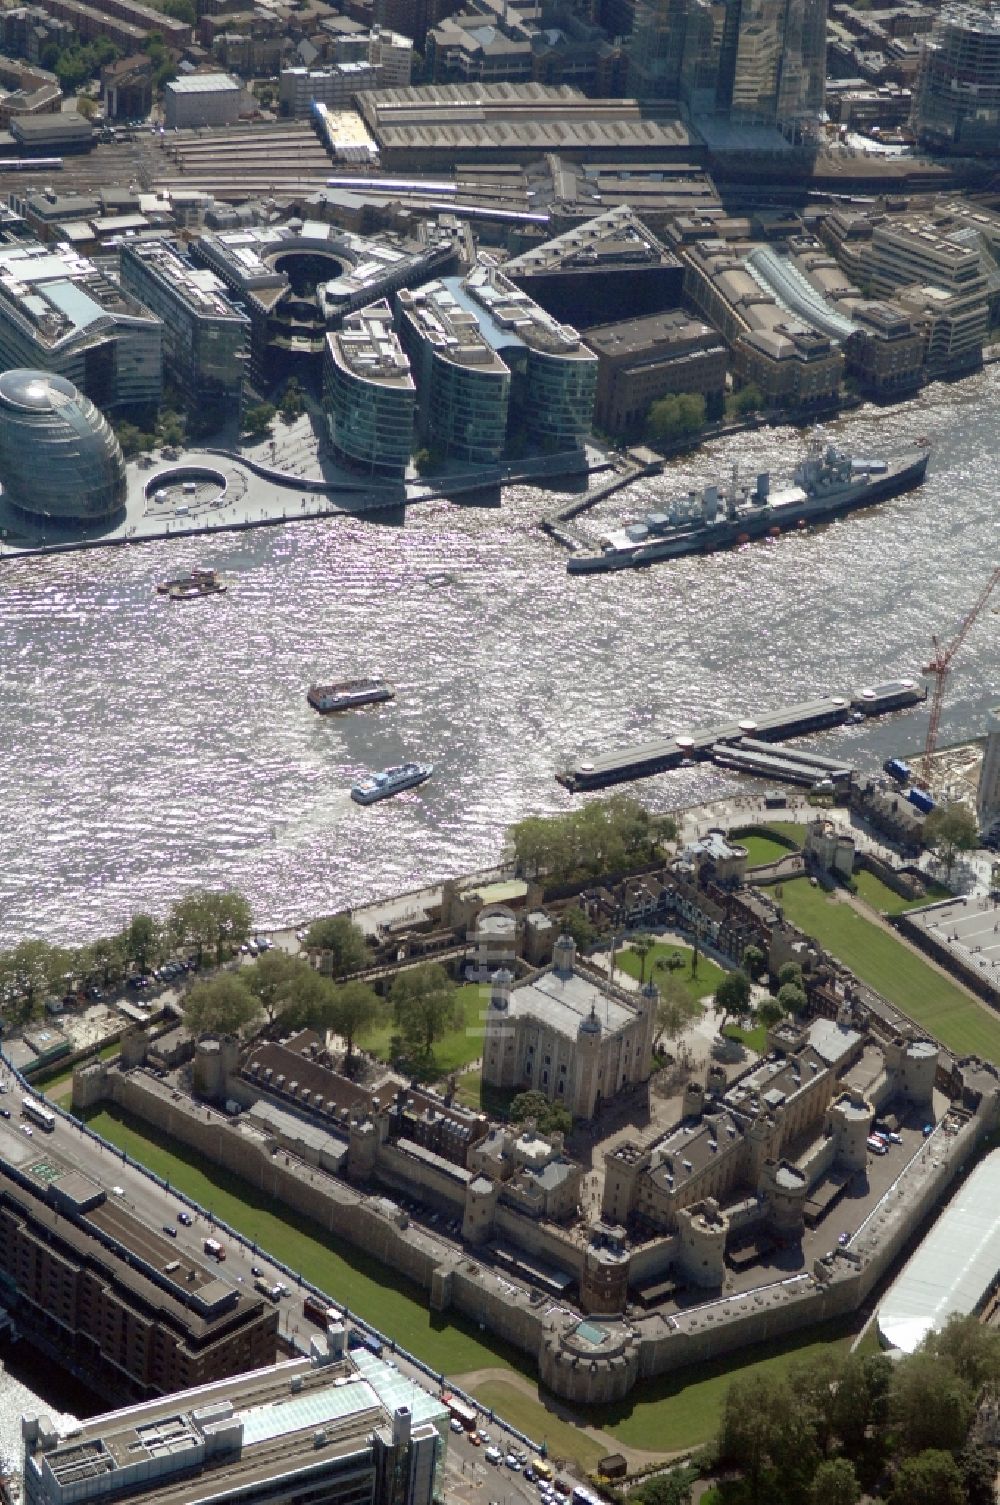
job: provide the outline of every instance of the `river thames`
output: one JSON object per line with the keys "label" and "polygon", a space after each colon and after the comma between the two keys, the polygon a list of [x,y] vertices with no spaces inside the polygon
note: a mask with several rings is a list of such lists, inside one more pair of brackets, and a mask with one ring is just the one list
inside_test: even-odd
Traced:
{"label": "river thames", "polygon": [[[0,881],[0,946],[35,934],[75,944],[119,928],[134,909],[161,911],[190,887],[233,885],[247,894],[262,929],[393,893],[499,860],[507,825],[526,814],[568,809],[572,799],[553,780],[555,769],[578,754],[920,670],[934,631],[949,641],[1000,552],[997,495],[1000,371],[994,367],[957,386],[936,385],[898,409],[865,408],[829,428],[859,453],[879,454],[926,434],[934,447],[927,483],[919,490],[834,524],[772,543],[600,577],[568,577],[565,556],[536,526],[554,500],[538,490],[513,491],[497,509],[432,503],[411,509],[404,527],[347,518],[301,523],[213,539],[177,541],[10,562],[0,565],[0,805],[4,811]],[[630,517],[678,490],[716,478],[738,460],[744,473],[789,473],[802,437],[787,428],[731,437],[669,466],[663,476],[609,499],[584,525]],[[949,680],[941,743],[976,735],[1000,692],[996,609],[986,611],[966,641]],[[920,746],[927,718],[918,712],[814,739],[814,746],[853,751],[864,768]],[[394,704],[345,717],[319,718],[305,704],[308,684],[358,674],[382,674],[398,687]],[[353,805],[347,791],[357,773],[409,758],[434,762],[434,777],[419,789],[370,809]],[[660,811],[731,791],[733,781],[703,766],[627,786]],[[212,565],[230,578],[226,596],[173,605],[154,594],[156,580]]]}

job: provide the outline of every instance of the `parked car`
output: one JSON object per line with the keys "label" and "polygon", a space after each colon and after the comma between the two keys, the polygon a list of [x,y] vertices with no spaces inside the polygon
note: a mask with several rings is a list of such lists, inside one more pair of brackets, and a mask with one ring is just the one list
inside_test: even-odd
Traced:
{"label": "parked car", "polygon": [[169,1224],[162,1225],[164,1233],[173,1238],[177,1238],[177,1228]]}
{"label": "parked car", "polygon": [[867,1147],[869,1151],[877,1155],[885,1155],[887,1152],[887,1146],[878,1138],[874,1136],[869,1136],[867,1140]]}
{"label": "parked car", "polygon": [[462,1424],[458,1419],[453,1417],[450,1422],[450,1428],[451,1432],[457,1435],[461,1435],[464,1430]]}
{"label": "parked car", "polygon": [[502,1460],[502,1455],[499,1449],[494,1446],[488,1446],[485,1453],[485,1457],[488,1462],[493,1465],[498,1465]]}

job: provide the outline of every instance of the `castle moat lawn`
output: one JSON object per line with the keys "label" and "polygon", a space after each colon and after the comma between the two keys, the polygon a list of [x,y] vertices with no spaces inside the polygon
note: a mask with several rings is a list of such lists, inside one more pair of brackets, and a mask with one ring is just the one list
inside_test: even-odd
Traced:
{"label": "castle moat lawn", "polygon": [[960,1055],[973,1053],[1000,1065],[1000,1019],[987,1010],[890,932],[836,895],[830,895],[803,878],[784,883],[780,901],[788,918],[854,971],[856,975],[898,1006],[948,1048]]}
{"label": "castle moat lawn", "polygon": [[445,1317],[429,1312],[421,1289],[294,1212],[285,1213],[260,1190],[114,1105],[84,1114],[91,1128],[247,1237],[300,1272],[338,1303],[357,1313],[437,1371],[460,1383],[463,1374],[482,1405],[497,1412],[537,1441],[548,1440],[550,1452],[591,1468],[606,1448],[583,1428],[590,1426],[611,1435],[619,1444],[662,1454],[696,1446],[714,1434],[729,1379],[748,1368],[783,1369],[829,1343],[849,1343],[847,1323],[804,1332],[782,1344],[767,1345],[642,1384],[619,1405],[575,1413],[567,1404],[556,1401],[562,1418],[519,1385],[503,1379],[503,1370],[537,1384],[535,1364],[526,1356],[453,1313]]}

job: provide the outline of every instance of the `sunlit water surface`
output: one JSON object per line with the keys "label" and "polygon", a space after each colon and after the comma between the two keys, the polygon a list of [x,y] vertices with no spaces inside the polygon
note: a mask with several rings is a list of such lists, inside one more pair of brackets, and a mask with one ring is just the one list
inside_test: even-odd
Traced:
{"label": "sunlit water surface", "polygon": [[[528,813],[567,809],[571,799],[552,778],[558,766],[583,753],[920,669],[935,631],[948,639],[998,556],[997,488],[1000,375],[994,368],[961,385],[931,387],[918,401],[890,411],[866,409],[833,427],[857,452],[881,453],[926,433],[935,450],[924,488],[825,528],[732,552],[595,578],[566,576],[566,556],[536,526],[554,499],[534,490],[513,491],[496,510],[435,503],[412,509],[403,526],[340,518],[227,536],[24,561],[0,568],[0,945],[35,934],[77,943],[120,926],[134,908],[160,911],[191,886],[232,884],[250,896],[260,925],[294,921],[498,860],[508,824]],[[738,436],[670,466],[663,476],[606,501],[587,522],[619,521],[732,467],[787,473],[802,441],[790,430]],[[988,610],[970,635],[950,678],[942,741],[977,733],[999,690],[996,614]],[[383,674],[398,687],[395,704],[346,717],[318,718],[304,701],[309,682],[361,673]],[[826,735],[815,745],[850,750],[865,763],[918,747],[927,712]],[[347,791],[357,773],[408,758],[433,761],[433,780],[376,808],[355,807]],[[705,767],[665,775],[636,786],[657,810],[692,803],[735,787]],[[232,579],[226,596],[173,605],[154,595],[155,581],[198,565],[213,565]]]}

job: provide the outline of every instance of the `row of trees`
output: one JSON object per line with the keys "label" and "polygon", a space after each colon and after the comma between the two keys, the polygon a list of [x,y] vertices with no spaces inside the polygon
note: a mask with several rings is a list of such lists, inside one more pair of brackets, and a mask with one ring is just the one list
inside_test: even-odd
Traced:
{"label": "row of trees", "polygon": [[721,1499],[731,1505],[856,1505],[863,1492],[894,1505],[994,1505],[994,1465],[991,1455],[968,1441],[978,1396],[1000,1384],[1000,1334],[971,1317],[953,1318],[940,1333],[930,1335],[921,1350],[892,1362],[882,1355],[838,1354],[827,1350],[781,1374],[759,1370],[736,1378],[728,1390],[715,1449],[718,1468],[738,1471],[740,1478],[720,1486]]}
{"label": "row of trees", "polygon": [[724,1015],[719,1027],[721,1033],[729,1022],[734,1022],[744,1028],[759,1024],[769,1028],[790,1014],[801,1015],[807,1007],[807,996],[803,985],[801,968],[795,963],[787,963],[779,970],[776,991],[754,1003],[753,984],[761,974],[766,960],[758,947],[748,946],[744,952],[742,968],[727,973],[719,982],[714,994],[716,1009]]}
{"label": "row of trees", "polygon": [[323,1035],[331,1031],[345,1042],[345,1068],[350,1072],[357,1043],[372,1034],[391,1019],[398,1032],[400,1047],[411,1059],[424,1064],[432,1055],[434,1044],[461,1021],[457,988],[439,964],[425,964],[398,973],[386,999],[365,982],[355,979],[344,981],[320,973],[304,958],[275,949],[265,952],[255,962],[234,971],[223,971],[194,983],[185,1003],[185,1022],[193,1034],[218,1033],[246,1039],[260,1033],[310,1027]]}
{"label": "row of trees", "polygon": [[606,799],[593,801],[563,815],[527,818],[510,827],[508,835],[517,869],[528,877],[544,874],[558,883],[578,875],[583,877],[623,870],[655,857],[658,842],[672,840],[676,835],[676,823],[669,817],[652,817],[646,807],[630,796],[616,795]]}
{"label": "row of trees", "polygon": [[115,424],[115,431],[126,459],[142,454],[148,454],[157,446],[183,446],[187,437],[187,425],[183,414],[175,407],[166,404],[158,411],[154,427],[151,431],[142,428],[137,424],[124,420]]}
{"label": "row of trees", "polygon": [[175,902],[163,922],[146,913],[135,913],[119,933],[78,948],[63,947],[40,939],[24,941],[0,953],[0,1012],[8,1023],[22,1024],[39,1015],[47,997],[62,996],[71,988],[109,988],[121,985],[130,973],[145,974],[179,949],[193,955],[199,967],[207,956],[217,964],[239,947],[252,932],[252,916],[248,902],[237,892],[198,890]]}

